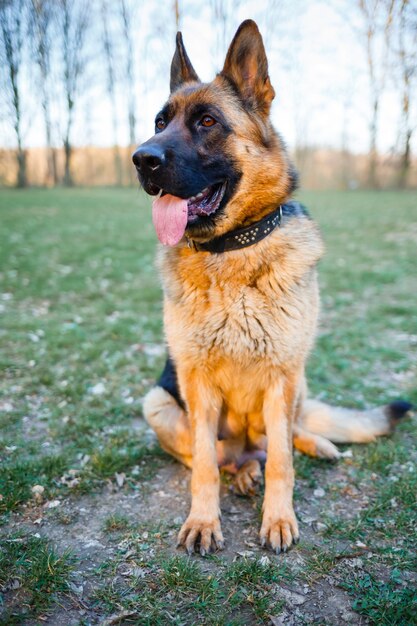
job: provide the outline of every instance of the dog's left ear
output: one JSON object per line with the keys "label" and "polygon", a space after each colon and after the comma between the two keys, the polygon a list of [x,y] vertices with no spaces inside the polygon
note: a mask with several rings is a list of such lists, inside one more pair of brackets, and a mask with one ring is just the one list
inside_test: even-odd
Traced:
{"label": "dog's left ear", "polygon": [[176,38],[176,50],[173,57],[171,65],[171,70],[170,87],[171,93],[181,86],[184,82],[194,81],[201,82],[193,67],[185,49],[182,38],[182,33],[178,31]]}
{"label": "dog's left ear", "polygon": [[275,93],[268,74],[268,64],[262,37],[254,20],[245,20],[239,27],[229,48],[221,75],[232,81],[242,95],[244,102],[248,102],[254,110],[264,116],[268,116]]}

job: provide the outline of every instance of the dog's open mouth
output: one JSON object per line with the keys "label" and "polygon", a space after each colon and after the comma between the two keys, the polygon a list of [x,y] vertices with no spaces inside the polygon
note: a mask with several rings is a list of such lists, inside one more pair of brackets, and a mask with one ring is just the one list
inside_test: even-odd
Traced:
{"label": "dog's open mouth", "polygon": [[226,182],[221,182],[206,188],[194,196],[187,199],[179,198],[161,190],[160,195],[153,201],[152,216],[158,238],[164,245],[176,245],[184,235],[187,224],[192,224],[201,217],[209,216],[213,214],[217,211],[224,196],[227,184]]}
{"label": "dog's open mouth", "polygon": [[188,200],[188,223],[194,223],[198,217],[202,217],[210,215],[216,212],[218,209],[226,189],[226,182],[219,183],[210,187],[207,187],[195,196],[190,197]]}

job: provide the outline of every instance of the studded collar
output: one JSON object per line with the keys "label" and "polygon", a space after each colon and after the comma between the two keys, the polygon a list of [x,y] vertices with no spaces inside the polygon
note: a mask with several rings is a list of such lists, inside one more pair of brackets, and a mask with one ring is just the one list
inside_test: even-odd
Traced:
{"label": "studded collar", "polygon": [[277,209],[270,213],[260,220],[246,227],[234,230],[207,242],[201,243],[188,239],[188,246],[198,251],[206,251],[212,253],[222,253],[228,251],[244,248],[252,245],[262,240],[278,226],[280,227],[284,205],[280,205]]}

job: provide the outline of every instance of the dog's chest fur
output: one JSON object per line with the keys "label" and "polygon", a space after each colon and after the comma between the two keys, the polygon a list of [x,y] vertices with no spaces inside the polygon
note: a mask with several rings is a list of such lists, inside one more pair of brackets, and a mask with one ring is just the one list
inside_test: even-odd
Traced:
{"label": "dog's chest fur", "polygon": [[220,254],[196,252],[187,248],[162,249],[159,260],[164,286],[164,312],[165,330],[170,352],[177,364],[187,360],[188,366],[203,364],[214,378],[222,370],[222,386],[232,386],[235,378],[264,376],[266,366],[291,368],[304,360],[313,343],[318,309],[318,295],[315,265],[322,252],[322,243],[314,222],[304,217],[293,219],[257,245],[241,250]]}

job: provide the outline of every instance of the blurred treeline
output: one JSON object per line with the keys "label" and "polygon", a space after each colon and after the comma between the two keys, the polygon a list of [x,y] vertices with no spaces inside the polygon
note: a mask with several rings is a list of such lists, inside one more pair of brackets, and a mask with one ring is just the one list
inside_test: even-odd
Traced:
{"label": "blurred treeline", "polygon": [[[133,185],[136,180],[129,156],[139,139],[138,127],[143,108],[137,85],[137,64],[143,62],[144,68],[140,74],[146,91],[152,81],[153,71],[164,73],[166,80],[175,32],[189,15],[198,16],[204,12],[204,26],[216,32],[217,52],[223,54],[236,25],[236,12],[243,7],[248,15],[253,15],[257,3],[246,0],[166,0],[162,2],[137,0],[0,0],[0,122],[8,132],[4,141],[0,140],[0,184],[21,187],[29,185]],[[367,108],[368,152],[357,155],[351,148],[342,127],[338,146],[323,147],[307,140],[300,121],[292,151],[305,186],[310,188],[395,187],[417,187],[416,161],[412,153],[412,143],[416,125],[417,87],[417,0],[333,0],[335,12],[353,14],[352,29],[361,42],[362,64],[366,68],[369,94]],[[397,139],[389,152],[378,152],[379,138],[384,129],[381,123],[381,107],[387,84],[395,85],[397,120]],[[259,24],[266,37],[274,35],[274,27],[285,29],[285,18],[295,5],[289,0],[263,0],[264,23]],[[36,130],[43,138],[43,148],[28,147],[26,141],[34,119],[39,126]],[[106,141],[94,141],[94,120],[105,117]]]}

